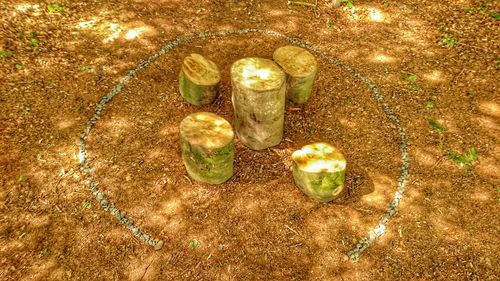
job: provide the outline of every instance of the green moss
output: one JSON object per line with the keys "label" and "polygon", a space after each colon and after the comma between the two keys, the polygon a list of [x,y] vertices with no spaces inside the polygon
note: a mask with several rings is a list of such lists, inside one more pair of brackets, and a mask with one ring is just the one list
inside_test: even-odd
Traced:
{"label": "green moss", "polygon": [[206,87],[194,84],[190,80],[186,78],[182,70],[179,75],[179,90],[182,96],[190,103],[194,105],[199,105],[210,104],[216,97],[215,90],[213,87],[207,86]]}
{"label": "green moss", "polygon": [[215,152],[207,152],[198,147],[191,146],[188,142],[181,138],[182,157],[187,170],[190,177],[198,181],[214,184],[219,184],[228,180],[233,175],[234,149],[234,144],[230,143],[225,147]]}
{"label": "green moss", "polygon": [[345,178],[345,172],[343,171],[335,173],[329,173],[325,172],[319,173],[311,173],[305,172],[299,169],[296,163],[292,163],[293,173],[294,180],[297,186],[307,195],[311,198],[318,201],[323,202],[327,202],[331,201],[337,197],[343,187],[344,182]]}
{"label": "green moss", "polygon": [[300,105],[305,103],[310,97],[314,80],[314,76],[301,79],[303,78],[295,78],[291,77],[289,80],[288,99],[292,104]]}

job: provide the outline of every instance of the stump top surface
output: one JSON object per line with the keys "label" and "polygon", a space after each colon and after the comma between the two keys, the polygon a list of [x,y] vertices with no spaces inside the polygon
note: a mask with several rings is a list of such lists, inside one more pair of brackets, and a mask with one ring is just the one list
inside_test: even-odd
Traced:
{"label": "stump top surface", "polygon": [[180,133],[182,137],[192,145],[195,145],[203,147],[207,149],[214,149],[221,148],[229,144],[233,140],[234,134],[232,127],[228,121],[221,117],[215,114],[207,112],[199,112],[191,114],[184,118],[180,125]]}
{"label": "stump top surface", "polygon": [[207,86],[211,86],[217,84],[221,79],[220,72],[216,64],[212,61],[206,58],[199,54],[193,53],[183,59],[182,70],[189,80],[194,83],[198,85]]}
{"label": "stump top surface", "polygon": [[317,68],[317,62],[314,56],[310,52],[305,49],[295,46],[288,45],[279,48],[275,50],[273,54],[273,58],[276,63],[280,65],[285,71],[285,72],[294,77],[303,77],[308,76],[316,72]]}
{"label": "stump top surface", "polygon": [[313,173],[322,172],[337,172],[345,170],[346,166],[346,161],[342,153],[334,147],[326,143],[316,143],[307,145],[296,151],[292,155],[292,160],[296,163],[300,170]]}
{"label": "stump top surface", "polygon": [[284,72],[272,60],[254,57],[250,57],[248,58],[244,58],[237,61],[231,66],[231,77],[233,81],[251,90],[258,91],[265,91],[279,89],[284,84],[286,76]]}

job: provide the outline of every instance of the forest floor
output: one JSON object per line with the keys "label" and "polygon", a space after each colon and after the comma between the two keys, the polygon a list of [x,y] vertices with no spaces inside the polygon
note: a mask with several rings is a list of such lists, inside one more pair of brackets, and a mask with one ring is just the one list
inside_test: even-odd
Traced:
{"label": "forest floor", "polygon": [[[283,1],[158,0],[37,2],[4,0],[0,3],[0,244],[0,280],[500,280],[500,171],[499,24],[499,1],[433,1],[417,0],[354,1],[353,8],[345,2],[337,9],[320,0],[316,9],[290,5]],[[99,101],[133,68],[176,38],[205,31],[237,30],[244,28],[268,29],[300,39],[338,59],[375,83],[406,132],[410,162],[407,189],[398,212],[379,239],[353,262],[344,257],[377,224],[395,195],[402,166],[400,135],[367,85],[325,58],[318,57],[319,72],[310,101],[302,108],[287,107],[284,139],[280,145],[263,151],[252,151],[237,141],[235,175],[222,185],[199,184],[188,179],[180,157],[177,126],[188,113],[210,111],[232,120],[230,65],[239,58],[250,56],[271,57],[275,48],[288,44],[281,38],[255,33],[194,40],[171,50],[146,67],[110,102],[89,134],[87,149],[93,177],[108,199],[144,231],[165,243],[159,251],[138,239],[102,207],[85,185],[86,176],[79,165],[79,140]],[[290,169],[290,154],[307,143],[326,141],[342,150],[348,162],[346,189],[338,200],[323,205],[310,200],[294,185]],[[179,96],[177,74],[183,57],[195,51],[215,61],[222,72],[220,97],[213,105],[197,107],[188,104]]]}

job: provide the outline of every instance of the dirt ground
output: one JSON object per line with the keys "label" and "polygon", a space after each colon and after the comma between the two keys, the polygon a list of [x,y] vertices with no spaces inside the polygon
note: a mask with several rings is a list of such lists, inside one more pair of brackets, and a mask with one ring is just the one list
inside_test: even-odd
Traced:
{"label": "dirt ground", "polygon": [[[499,131],[500,105],[498,72],[500,67],[498,1],[415,1],[355,1],[352,8],[346,2],[336,9],[319,0],[316,9],[288,4],[285,0],[260,1],[176,0],[93,1],[29,2],[3,0],[0,4],[0,168],[0,280],[500,280],[500,216]],[[269,29],[297,38],[339,59],[375,83],[400,120],[409,140],[410,176],[400,210],[387,227],[386,233],[361,255],[358,262],[345,261],[344,256],[377,224],[395,193],[401,165],[400,137],[367,85],[325,59],[318,57],[319,72],[310,101],[302,108],[287,107],[284,139],[279,146],[256,152],[236,143],[235,175],[224,185],[210,185],[193,182],[188,178],[179,155],[178,124],[188,113],[210,111],[232,120],[229,68],[236,59],[249,56],[271,57],[275,49],[288,43],[279,38],[258,34],[236,35],[187,43],[168,52],[139,73],[109,104],[89,135],[87,146],[95,180],[108,198],[142,229],[166,243],[158,252],[135,237],[109,213],[104,211],[85,185],[85,177],[78,162],[79,139],[100,98],[109,92],[137,64],[159,50],[166,42],[182,36],[207,31],[235,30],[243,28]],[[337,201],[321,205],[309,199],[294,185],[290,169],[290,154],[304,145],[319,141],[329,142],[343,151],[348,163],[345,190]],[[193,51],[215,60],[222,72],[220,96],[213,105],[197,107],[187,104],[179,94],[177,77],[182,58]]]}

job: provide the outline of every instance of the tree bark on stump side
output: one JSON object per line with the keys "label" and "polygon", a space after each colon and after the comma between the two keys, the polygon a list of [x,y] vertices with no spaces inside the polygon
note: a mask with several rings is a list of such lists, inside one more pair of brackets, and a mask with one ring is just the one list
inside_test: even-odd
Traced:
{"label": "tree bark on stump side", "polygon": [[198,54],[194,53],[184,58],[180,73],[179,74],[179,90],[182,96],[190,103],[194,105],[203,105],[212,103],[218,97],[218,85],[220,81],[220,72],[216,64],[210,60]]}
{"label": "tree bark on stump side", "polygon": [[287,96],[290,103],[297,105],[302,105],[309,99],[317,71],[317,62],[314,56],[308,51],[299,47],[289,45],[287,46],[281,47],[275,50],[273,54],[273,59],[277,64],[281,66],[287,75]]}
{"label": "tree bark on stump side", "polygon": [[328,202],[334,200],[340,193],[344,186],[346,161],[342,153],[332,146],[325,143],[315,143],[313,144],[304,146],[301,150],[295,151],[292,155],[292,171],[294,180],[296,184],[306,195],[315,200],[321,202]]}
{"label": "tree bark on stump side", "polygon": [[206,112],[198,112],[188,116],[180,123],[180,143],[183,162],[190,177],[197,181],[213,184],[219,184],[224,182],[233,176],[234,148],[234,134],[231,125],[223,118],[215,114]]}
{"label": "tree bark on stump side", "polygon": [[235,62],[231,68],[232,96],[232,100],[234,111],[234,126],[239,139],[248,147],[255,150],[260,150],[277,145],[281,142],[283,135],[285,103],[286,87],[286,77],[284,72],[272,60],[260,58],[244,58]]}

